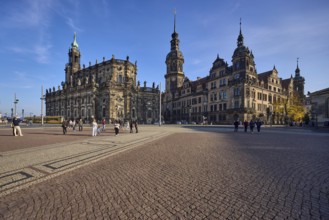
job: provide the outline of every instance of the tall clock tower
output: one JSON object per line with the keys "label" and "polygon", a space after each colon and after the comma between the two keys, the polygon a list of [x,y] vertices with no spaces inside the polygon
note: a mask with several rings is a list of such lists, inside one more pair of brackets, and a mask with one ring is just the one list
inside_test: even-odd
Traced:
{"label": "tall clock tower", "polygon": [[171,50],[168,54],[165,61],[167,69],[166,72],[165,76],[166,82],[166,93],[174,93],[177,89],[183,85],[184,78],[185,78],[183,70],[184,58],[182,53],[179,49],[179,44],[178,33],[176,33],[176,15],[175,13],[174,22],[174,31],[172,35],[171,46]]}

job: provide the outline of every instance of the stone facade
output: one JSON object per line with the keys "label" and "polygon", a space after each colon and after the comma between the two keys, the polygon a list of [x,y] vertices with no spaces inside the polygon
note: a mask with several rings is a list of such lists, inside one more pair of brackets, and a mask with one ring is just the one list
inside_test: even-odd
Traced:
{"label": "stone facade", "polygon": [[[139,82],[137,82],[137,62],[131,63],[128,56],[125,60],[115,59],[114,55],[109,61],[104,59],[99,63],[96,59],[96,64],[85,67],[85,64],[81,69],[80,60],[81,54],[76,39],[76,35],[74,35],[74,40],[68,53],[69,61],[65,67],[65,79],[57,89],[54,87],[46,90],[46,116],[62,116],[66,119],[71,119],[82,118],[89,122],[93,118],[100,120],[104,118],[108,120],[137,120],[141,123],[151,123],[158,120],[159,104],[159,88],[155,88],[154,83],[152,88],[146,86],[146,81],[144,87],[140,87]],[[147,114],[143,114],[146,110],[147,108]]]}
{"label": "stone facade", "polygon": [[183,54],[179,49],[179,44],[178,33],[176,33],[176,21],[173,35],[172,33],[171,49],[166,58],[167,71],[165,75],[166,84],[166,88],[163,95],[163,102],[162,109],[164,120],[171,123],[178,121],[204,123],[206,118],[208,123],[219,124],[233,124],[233,121],[237,120],[241,121],[253,119],[258,119],[270,124],[280,124],[287,123],[287,106],[289,106],[289,99],[294,95],[299,93],[302,98],[304,95],[304,87],[305,79],[301,76],[297,61],[297,67],[294,75],[287,79],[280,78],[277,70],[274,65],[273,70],[258,74],[256,68],[252,51],[244,45],[244,38],[242,34],[241,25],[237,41],[237,47],[234,52],[232,58],[232,66],[217,55],[208,75],[202,78],[192,81],[185,77],[183,70],[184,59]]}
{"label": "stone facade", "polygon": [[310,102],[311,107],[310,111],[311,115],[311,123],[316,126],[329,126],[329,88],[328,88],[317,91],[308,94],[309,96],[308,98]]}

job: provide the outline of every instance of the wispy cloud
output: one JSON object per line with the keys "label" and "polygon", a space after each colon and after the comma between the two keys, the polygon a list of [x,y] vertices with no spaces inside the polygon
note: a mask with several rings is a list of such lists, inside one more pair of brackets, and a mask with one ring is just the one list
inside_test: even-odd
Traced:
{"label": "wispy cloud", "polygon": [[36,62],[44,64],[49,62],[49,51],[52,47],[52,45],[48,43],[49,44],[37,44],[32,47],[26,48],[28,47],[19,47],[15,46],[13,47],[9,47],[6,49],[12,52],[25,56],[33,56]]}
{"label": "wispy cloud", "polygon": [[5,19],[6,21],[7,26],[19,28],[24,28],[43,27],[48,26],[49,10],[51,9],[52,1],[53,0],[28,0],[24,1],[21,1],[20,4],[16,4],[15,7],[9,9],[9,16]]}
{"label": "wispy cloud", "polygon": [[49,61],[48,57],[51,53],[50,54],[50,49],[52,48],[49,33],[49,28],[51,21],[51,16],[54,4],[53,0],[26,0],[19,3],[21,4],[15,4],[15,7],[8,7],[8,16],[4,16],[4,21],[0,24],[7,30],[12,32],[9,33],[15,33],[20,32],[20,29],[24,29],[24,33],[25,37],[19,41],[12,41],[16,45],[12,46],[9,43],[8,50],[12,52],[23,55],[33,56],[37,63],[46,63]]}
{"label": "wispy cloud", "polygon": [[[317,17],[315,16],[307,20],[303,19],[286,17],[276,24],[270,27],[254,27],[249,30],[251,34],[247,37],[252,37],[252,39],[255,49],[259,49],[258,56],[263,56],[274,55],[282,53],[305,50],[305,46],[308,51],[313,51],[327,48],[322,46],[324,46],[329,36],[329,32],[327,28],[329,25],[328,19],[324,19],[321,17]],[[299,20],[303,20],[303,23],[297,22]]]}
{"label": "wispy cloud", "polygon": [[77,31],[79,32],[84,31],[76,25],[74,21],[71,17],[66,17],[66,23],[73,31]]}

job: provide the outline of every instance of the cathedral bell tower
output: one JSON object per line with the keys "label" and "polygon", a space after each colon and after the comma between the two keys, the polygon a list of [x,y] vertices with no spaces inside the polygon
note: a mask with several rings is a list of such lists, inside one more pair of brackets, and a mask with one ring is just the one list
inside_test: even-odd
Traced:
{"label": "cathedral bell tower", "polygon": [[76,33],[74,33],[74,40],[71,45],[71,47],[69,50],[68,55],[69,61],[66,65],[65,70],[66,75],[65,79],[67,84],[72,85],[73,83],[73,74],[76,72],[80,70],[80,59],[81,55],[79,50],[77,41],[76,40]]}
{"label": "cathedral bell tower", "polygon": [[166,82],[166,93],[170,92],[173,93],[180,87],[183,85],[184,78],[185,78],[183,70],[184,58],[182,53],[179,49],[179,44],[178,33],[176,33],[176,15],[175,13],[174,22],[174,31],[172,35],[171,46],[171,50],[168,54],[165,61],[167,69],[165,76]]}

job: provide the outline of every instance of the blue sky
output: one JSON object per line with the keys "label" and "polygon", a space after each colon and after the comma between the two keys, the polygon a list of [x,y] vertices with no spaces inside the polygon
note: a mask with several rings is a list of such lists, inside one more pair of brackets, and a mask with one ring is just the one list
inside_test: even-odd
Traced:
{"label": "blue sky", "polygon": [[242,32],[244,36],[244,42],[253,52],[258,73],[271,70],[275,64],[281,78],[287,78],[295,72],[297,56],[301,73],[306,78],[305,91],[315,91],[329,87],[329,81],[327,64],[329,63],[329,0],[278,0],[274,1],[254,0],[206,0],[202,1],[180,0],[23,0],[3,1],[0,10],[0,113],[10,115],[10,110],[13,106],[15,92],[19,101],[17,107],[18,115],[24,109],[26,115],[41,115],[41,85],[45,88],[56,87],[65,79],[64,68],[68,60],[67,52],[73,40],[74,31],[77,33],[77,40],[82,55],[81,64],[95,64],[95,60],[110,59],[113,53],[117,59],[125,59],[128,54],[131,62],[138,61],[138,80],[147,82],[150,87],[152,83],[161,84],[164,89],[165,58],[169,51],[174,18],[173,12],[176,7],[177,17],[176,30],[179,34],[180,48],[185,58],[184,71],[186,76],[193,80],[207,75],[217,54],[231,65],[231,59],[235,48],[238,35],[240,18],[242,18]]}

